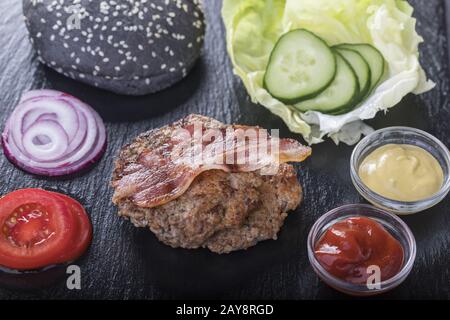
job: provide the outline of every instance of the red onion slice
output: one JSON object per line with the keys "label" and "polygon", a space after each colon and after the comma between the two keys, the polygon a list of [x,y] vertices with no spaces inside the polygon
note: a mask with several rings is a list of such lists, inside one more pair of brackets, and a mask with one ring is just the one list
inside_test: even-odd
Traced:
{"label": "red onion slice", "polygon": [[10,161],[27,172],[49,176],[59,176],[73,173],[85,168],[100,159],[106,148],[106,133],[104,124],[98,113],[89,106],[76,98],[65,93],[51,90],[34,90],[24,94],[19,104],[14,111],[7,122],[2,137],[3,148],[6,156]]}

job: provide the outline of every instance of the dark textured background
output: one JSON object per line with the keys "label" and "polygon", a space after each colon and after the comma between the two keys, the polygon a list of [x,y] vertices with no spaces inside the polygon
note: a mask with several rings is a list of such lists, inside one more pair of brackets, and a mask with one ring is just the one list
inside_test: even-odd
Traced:
{"label": "dark textured background", "polygon": [[[220,17],[221,0],[205,0],[208,25],[204,55],[190,75],[182,82],[170,89],[152,96],[136,98],[118,96],[91,88],[67,79],[39,65],[29,44],[21,13],[21,0],[0,0],[0,108],[1,128],[23,92],[33,88],[49,87],[68,92],[89,103],[100,112],[105,120],[109,135],[109,146],[101,162],[90,171],[76,178],[64,180],[38,178],[18,170],[0,155],[0,195],[26,186],[56,189],[74,196],[86,206],[94,224],[94,240],[88,253],[79,263],[82,270],[82,291],[68,291],[63,280],[48,289],[25,292],[14,290],[0,289],[0,298],[7,299],[29,298],[74,299],[169,299],[174,298],[291,299],[346,298],[320,282],[310,267],[306,253],[306,239],[308,231],[316,219],[328,210],[344,204],[363,201],[352,186],[349,175],[349,160],[352,148],[342,145],[338,147],[329,142],[313,147],[313,156],[299,167],[299,178],[305,188],[305,202],[288,217],[277,241],[266,241],[248,250],[220,256],[204,250],[173,249],[159,243],[150,231],[135,228],[128,222],[120,219],[110,201],[112,193],[109,183],[114,157],[121,146],[139,133],[171,122],[190,113],[205,114],[226,122],[236,122],[280,129],[283,136],[292,136],[281,121],[263,108],[251,103],[242,84],[233,74],[225,49],[224,30]],[[433,91],[419,97],[410,96],[385,116],[381,114],[370,123],[377,128],[392,125],[406,125],[421,128],[437,136],[449,147],[450,143],[449,77],[444,0],[414,1],[418,22],[418,29],[427,42],[421,46],[421,59],[427,73],[438,85]],[[404,219],[414,232],[418,246],[417,259],[411,275],[401,286],[380,298],[450,298],[450,196],[445,201],[431,210]]]}

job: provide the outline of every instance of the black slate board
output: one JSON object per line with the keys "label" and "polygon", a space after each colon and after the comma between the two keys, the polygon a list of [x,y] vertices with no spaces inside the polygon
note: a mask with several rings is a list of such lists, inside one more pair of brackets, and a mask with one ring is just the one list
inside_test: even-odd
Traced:
{"label": "black slate board", "polygon": [[[38,64],[27,38],[25,27],[21,15],[21,5],[19,0],[1,0],[0,5],[0,115],[2,125],[16,104],[22,92],[35,88],[47,87],[68,92],[89,103],[99,111],[105,120],[109,134],[109,146],[101,162],[88,172],[72,179],[45,179],[27,174],[17,169],[6,160],[4,156],[0,156],[0,195],[24,187],[41,187],[65,192],[79,199],[86,207],[92,218],[95,233],[92,245],[88,253],[79,263],[82,273],[82,291],[69,291],[62,280],[48,289],[25,292],[14,290],[0,289],[0,299],[79,299],[171,299],[175,298],[284,299],[310,299],[347,298],[320,282],[310,267],[306,253],[306,239],[308,231],[317,218],[330,209],[344,204],[364,202],[353,187],[349,175],[349,160],[352,148],[344,145],[336,146],[329,141],[313,147],[313,156],[300,166],[298,176],[305,189],[305,202],[288,217],[277,241],[266,241],[248,250],[220,256],[204,250],[173,249],[159,243],[150,231],[132,227],[130,223],[120,219],[110,201],[112,193],[109,183],[114,157],[120,147],[139,133],[171,122],[191,113],[205,114],[226,122],[233,122],[281,129],[282,136],[300,138],[289,132],[282,122],[263,108],[251,103],[240,80],[234,76],[225,49],[224,30],[220,17],[221,0],[205,0],[208,26],[204,55],[188,78],[171,89],[151,96],[137,98],[118,96],[94,89],[65,78]],[[421,48],[421,59],[429,76],[437,82],[437,87],[431,92],[418,97],[411,95],[385,116],[381,114],[369,123],[376,128],[392,125],[407,125],[423,129],[437,136],[448,146],[450,145],[449,66],[448,60],[444,1],[438,0],[414,1],[419,31],[427,41]],[[395,290],[377,298],[450,298],[450,196],[445,201],[427,212],[404,218],[415,234],[418,245],[418,254],[414,268],[408,279]]]}
{"label": "black slate board", "polygon": [[[445,9],[446,25],[447,38],[447,42],[450,42],[450,2],[448,1],[444,1],[445,5]],[[450,54],[448,57],[450,63]]]}

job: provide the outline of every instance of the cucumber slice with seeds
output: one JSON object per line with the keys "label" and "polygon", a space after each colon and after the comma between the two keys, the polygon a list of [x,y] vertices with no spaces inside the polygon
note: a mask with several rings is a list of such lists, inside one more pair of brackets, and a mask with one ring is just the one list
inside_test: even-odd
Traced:
{"label": "cucumber slice with seeds", "polygon": [[284,34],[278,41],[271,54],[264,78],[264,86],[273,97],[287,104],[293,104],[316,96],[326,89],[334,79],[336,72],[336,59],[334,54],[324,41],[309,31],[302,29],[297,29]]}
{"label": "cucumber slice with seeds", "polygon": [[337,59],[337,72],[335,78],[328,88],[315,98],[295,104],[294,107],[303,112],[310,111],[310,110],[317,111],[324,113],[337,113],[341,110],[346,109],[351,106],[354,100],[359,94],[359,83],[356,75],[350,64],[335,50],[335,54]]}

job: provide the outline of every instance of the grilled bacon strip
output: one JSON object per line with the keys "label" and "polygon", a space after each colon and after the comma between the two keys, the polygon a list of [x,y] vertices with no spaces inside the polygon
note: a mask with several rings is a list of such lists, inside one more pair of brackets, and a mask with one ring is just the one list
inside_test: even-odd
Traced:
{"label": "grilled bacon strip", "polygon": [[[311,154],[311,149],[302,145],[297,141],[292,139],[280,139],[269,136],[266,130],[256,127],[233,125],[226,125],[216,120],[201,115],[191,115],[168,126],[147,132],[139,136],[132,144],[141,146],[138,153],[128,154],[128,150],[133,150],[137,148],[124,148],[117,161],[112,185],[115,190],[113,201],[116,205],[121,200],[127,198],[139,207],[148,208],[162,205],[182,195],[189,187],[194,179],[204,171],[213,170],[221,170],[227,172],[246,172],[259,170],[263,174],[276,174],[277,164],[287,162],[301,162]],[[266,151],[258,154],[258,150]],[[250,133],[250,138],[244,133]]]}

